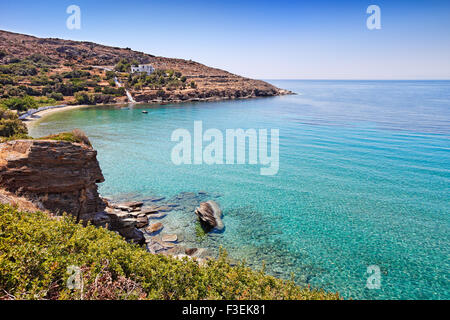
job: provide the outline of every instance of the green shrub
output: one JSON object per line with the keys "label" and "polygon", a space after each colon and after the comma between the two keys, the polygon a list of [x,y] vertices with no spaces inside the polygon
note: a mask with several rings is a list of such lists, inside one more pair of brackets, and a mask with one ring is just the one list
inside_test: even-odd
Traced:
{"label": "green shrub", "polygon": [[53,64],[54,62],[51,58],[42,54],[36,53],[26,58],[26,60],[42,65],[47,64]]}
{"label": "green shrub", "polygon": [[63,78],[71,79],[88,78],[90,77],[90,73],[89,71],[77,70],[72,70],[74,71],[64,72],[62,75]]}
{"label": "green shrub", "polygon": [[94,104],[93,98],[92,95],[91,95],[86,92],[78,92],[76,93],[75,94],[75,98],[78,104],[83,105],[87,105]]}
{"label": "green shrub", "polygon": [[[87,92],[77,92],[75,95],[76,103],[80,105],[91,105],[103,103],[105,104],[108,103],[113,103],[114,101],[114,96],[109,94],[102,94],[98,93],[94,94],[91,94]],[[123,92],[120,90],[116,91],[119,92]],[[120,94],[114,94],[118,96]]]}
{"label": "green shrub", "polygon": [[23,95],[32,96],[40,96],[42,92],[42,90],[36,90],[33,88],[28,86],[22,85],[21,84],[18,88],[21,92]]}
{"label": "green shrub", "polygon": [[90,141],[87,136],[82,130],[78,129],[74,129],[73,131],[69,132],[65,132],[47,136],[37,139],[40,140],[48,140],[65,141],[84,144],[88,146],[92,146],[91,145]]}
{"label": "green shrub", "polygon": [[49,80],[49,78],[45,75],[39,75],[41,76],[36,76],[31,78],[30,81],[32,86],[42,86],[49,85],[53,84],[53,81]]}
{"label": "green shrub", "polygon": [[19,121],[17,114],[13,112],[0,108],[0,136],[9,138],[12,137],[16,137],[20,136],[22,138],[26,136],[28,132],[26,127],[20,119]]}
{"label": "green shrub", "polygon": [[[91,100],[92,100],[94,104],[99,104],[101,103],[105,104],[110,103],[114,103],[114,96],[110,94],[93,94],[95,95],[91,96]],[[117,94],[116,95],[117,97]]]}
{"label": "green shrub", "polygon": [[113,95],[118,96],[123,96],[127,93],[125,93],[125,88],[123,87],[117,88],[107,87],[103,87],[102,92],[105,94]]}
{"label": "green shrub", "polygon": [[114,71],[106,71],[106,78],[107,80],[114,79],[115,73]]}
{"label": "green shrub", "polygon": [[77,93],[78,88],[75,88],[73,84],[71,83],[57,83],[54,88],[55,92],[59,92],[60,93],[64,95],[62,96],[73,96],[76,91]]}
{"label": "green shrub", "polygon": [[13,63],[6,65],[0,65],[0,73],[5,74],[11,74],[21,76],[33,76],[37,74],[38,73],[38,69],[33,65],[35,64],[28,62],[19,62],[17,63]]}
{"label": "green shrub", "polygon": [[64,98],[62,94],[57,92],[51,92],[47,97],[51,99],[53,99],[57,101],[61,101],[65,99]]}
{"label": "green shrub", "polygon": [[[121,59],[117,65],[115,66],[115,70],[119,72],[130,72],[131,68],[131,64],[128,59]],[[133,63],[135,63],[134,61]]]}
{"label": "green shrub", "polygon": [[[141,248],[127,243],[118,235],[105,229],[89,225],[85,227],[74,222],[74,218],[66,216],[56,220],[41,212],[33,213],[22,212],[8,205],[0,205],[0,294],[6,299],[117,299],[300,299],[338,299],[338,295],[295,286],[292,282],[284,281],[266,275],[261,271],[253,271],[242,264],[231,267],[225,253],[218,260],[209,260],[205,266],[201,266],[196,262],[185,259],[179,260],[163,255],[152,255]],[[68,272],[69,265],[81,267],[83,283],[82,289],[69,289],[66,284],[73,273]]]}
{"label": "green shrub", "polygon": [[38,107],[38,104],[36,100],[29,96],[25,96],[23,97],[13,97],[0,101],[0,105],[2,105],[11,110],[25,111],[29,109],[34,109]]}
{"label": "green shrub", "polygon": [[39,98],[35,98],[35,100],[38,105],[38,107],[49,106],[53,106],[57,104],[56,100],[50,97],[37,97]]}
{"label": "green shrub", "polygon": [[8,75],[0,75],[0,84],[6,85],[7,84],[15,84],[16,82],[13,77],[12,77]]}
{"label": "green shrub", "polygon": [[9,141],[25,139],[34,139],[28,135],[28,134],[23,133],[19,133],[21,134],[15,134],[11,136],[7,137],[4,137],[0,136],[0,143],[3,143]]}

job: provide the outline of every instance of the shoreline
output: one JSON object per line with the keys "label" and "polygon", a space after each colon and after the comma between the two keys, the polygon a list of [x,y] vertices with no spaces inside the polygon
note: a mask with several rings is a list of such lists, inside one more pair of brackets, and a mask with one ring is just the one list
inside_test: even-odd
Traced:
{"label": "shoreline", "polygon": [[[185,100],[160,100],[162,99],[148,101],[130,102],[121,102],[106,104],[80,105],[66,105],[59,107],[51,106],[47,109],[39,111],[27,116],[20,120],[26,125],[28,130],[33,126],[40,120],[46,116],[62,111],[72,110],[74,109],[110,105],[133,105],[148,104],[155,105],[180,104],[198,102],[217,102],[235,100],[243,100],[263,98],[269,98],[262,96],[249,96],[247,97],[232,98],[228,97],[219,97],[197,98],[192,98]],[[297,94],[290,91],[282,89],[283,91],[281,94],[268,97],[273,97],[286,95]]]}
{"label": "shoreline", "polygon": [[[52,108],[35,112],[35,113],[24,118],[22,121],[26,126],[28,130],[33,126],[37,124],[37,122],[45,117],[58,112],[71,110],[83,108],[93,107],[103,105],[101,104],[97,104],[93,105],[67,105],[57,108]],[[130,103],[118,103],[114,105],[127,105]]]}
{"label": "shoreline", "polygon": [[22,122],[26,125],[28,130],[40,120],[44,117],[57,112],[64,111],[81,108],[88,107],[88,105],[68,105],[58,108],[48,109],[40,111],[26,117],[26,118],[22,119]]}

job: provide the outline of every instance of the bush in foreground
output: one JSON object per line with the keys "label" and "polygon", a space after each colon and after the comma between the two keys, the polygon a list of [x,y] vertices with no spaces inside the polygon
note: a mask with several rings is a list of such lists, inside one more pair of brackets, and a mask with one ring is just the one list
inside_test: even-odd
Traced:
{"label": "bush in foreground", "polygon": [[70,132],[64,132],[47,136],[38,139],[41,140],[49,140],[66,141],[76,143],[80,143],[84,144],[88,146],[92,146],[90,141],[86,134],[81,130],[79,129],[75,129]]}
{"label": "bush in foreground", "polygon": [[[199,266],[196,262],[188,260],[179,260],[161,255],[152,255],[141,248],[127,243],[118,235],[105,229],[76,224],[73,218],[64,216],[57,219],[40,212],[34,213],[22,212],[8,205],[0,205],[0,295],[5,299],[338,299],[338,295],[295,286],[292,282],[283,281],[248,268],[243,265],[230,266],[224,253],[218,260],[211,260],[204,266]],[[79,266],[82,271],[82,289],[69,289],[66,284],[71,274],[67,272],[69,266]]]}
{"label": "bush in foreground", "polygon": [[20,138],[27,137],[28,132],[26,127],[20,119],[19,121],[17,114],[15,113],[0,107],[0,141],[6,140],[3,138]]}

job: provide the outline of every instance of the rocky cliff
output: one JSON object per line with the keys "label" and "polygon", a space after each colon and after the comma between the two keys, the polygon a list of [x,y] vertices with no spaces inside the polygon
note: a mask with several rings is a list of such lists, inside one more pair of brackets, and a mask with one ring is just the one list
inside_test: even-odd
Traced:
{"label": "rocky cliff", "polygon": [[30,200],[41,208],[57,214],[64,212],[70,213],[80,220],[92,220],[97,212],[104,211],[105,205],[97,191],[97,183],[105,181],[96,157],[97,152],[90,147],[83,144],[62,141],[42,140],[17,140],[0,144],[0,187],[19,196]]}

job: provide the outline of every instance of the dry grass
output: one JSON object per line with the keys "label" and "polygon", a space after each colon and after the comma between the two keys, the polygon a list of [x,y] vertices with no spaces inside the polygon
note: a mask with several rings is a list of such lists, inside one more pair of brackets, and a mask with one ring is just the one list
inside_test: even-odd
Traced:
{"label": "dry grass", "polygon": [[87,136],[82,130],[78,129],[74,129],[73,131],[69,132],[65,132],[57,134],[46,136],[38,139],[41,140],[49,140],[66,141],[76,143],[80,143],[90,147],[92,147],[91,142],[90,142],[88,137]]}

